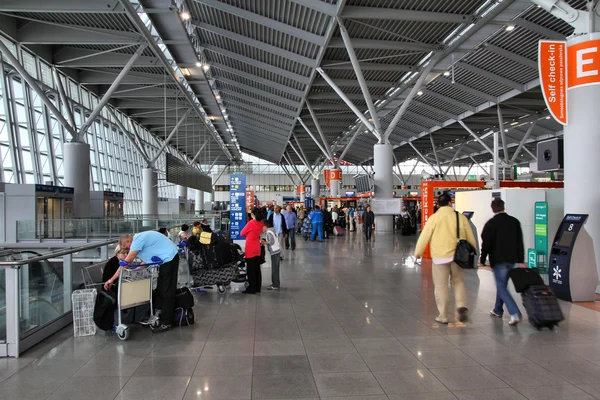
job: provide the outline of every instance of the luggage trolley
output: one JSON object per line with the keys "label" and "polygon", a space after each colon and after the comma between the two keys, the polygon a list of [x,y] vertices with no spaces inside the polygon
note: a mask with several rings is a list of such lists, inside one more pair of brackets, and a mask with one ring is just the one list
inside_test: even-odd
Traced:
{"label": "luggage trolley", "polygon": [[[118,323],[115,330],[119,339],[126,340],[129,338],[129,326],[122,323],[122,311],[131,308],[148,303],[150,303],[151,314],[153,310],[152,295],[155,279],[157,276],[157,270],[164,261],[158,257],[154,256],[151,263],[143,264],[132,264],[121,266],[121,272],[119,275],[119,282],[117,296]],[[154,323],[157,318],[152,316],[150,323]]]}

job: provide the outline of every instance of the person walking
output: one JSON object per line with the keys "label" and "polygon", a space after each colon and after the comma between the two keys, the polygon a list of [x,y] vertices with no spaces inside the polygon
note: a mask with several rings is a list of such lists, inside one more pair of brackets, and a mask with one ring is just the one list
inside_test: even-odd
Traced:
{"label": "person walking", "polygon": [[371,209],[370,205],[366,206],[366,210],[363,215],[363,228],[365,235],[366,240],[369,241],[371,240],[373,228],[374,228],[375,220],[375,216]]}
{"label": "person walking", "polygon": [[273,226],[272,226],[271,222],[267,220],[264,224],[263,229],[263,233],[265,233],[265,239],[261,240],[261,244],[267,245],[269,252],[271,256],[271,264],[272,272],[271,276],[272,282],[271,286],[268,287],[268,290],[278,290],[280,287],[280,258],[279,258],[281,250],[279,243],[278,237]]}
{"label": "person walking", "polygon": [[159,257],[162,261],[159,267],[159,272],[156,291],[157,295],[157,303],[160,304],[160,317],[157,325],[151,327],[154,333],[163,332],[171,329],[175,315],[175,299],[177,287],[179,262],[178,247],[168,238],[161,233],[156,231],[145,231],[134,235],[131,243],[130,250],[125,259],[119,262],[119,266],[126,266],[131,264],[137,256],[146,263],[151,263],[153,257]]}
{"label": "person walking", "polygon": [[295,251],[296,246],[295,236],[298,225],[298,218],[293,210],[291,205],[287,205],[286,210],[283,214],[285,222],[287,229],[287,233],[285,236],[285,248],[289,250],[291,245],[291,251]]}
{"label": "person walking", "polygon": [[521,319],[521,313],[517,304],[507,289],[509,277],[509,272],[518,265],[524,269],[524,246],[522,229],[519,221],[505,212],[505,202],[498,198],[492,201],[491,206],[495,216],[486,223],[482,232],[482,242],[480,263],[485,266],[486,258],[489,256],[496,283],[497,292],[495,306],[490,312],[493,317],[503,318],[503,306],[505,305],[511,317],[508,323],[511,327],[517,325]]}
{"label": "person walking", "polygon": [[[277,205],[273,208],[273,213],[267,218],[274,228],[278,236],[279,244],[281,249],[283,249],[284,243],[284,239],[288,234],[288,228],[286,224],[286,220],[281,211],[281,206]],[[284,259],[282,252],[280,255],[280,260]]]}
{"label": "person walking", "polygon": [[314,241],[317,234],[318,233],[320,243],[323,242],[323,231],[324,215],[319,206],[315,206],[314,209],[310,215],[310,219],[312,224],[311,241]]}
{"label": "person walking", "polygon": [[246,237],[245,254],[248,280],[249,284],[247,288],[243,293],[246,294],[255,294],[261,292],[262,276],[260,264],[261,264],[261,250],[260,237],[263,231],[263,225],[264,227],[262,210],[254,206],[251,213],[251,219],[242,230],[239,235]]}
{"label": "person walking", "polygon": [[301,228],[302,228],[305,216],[305,211],[306,213],[304,206],[300,206],[300,207],[297,214],[298,224],[298,233],[301,233]]}
{"label": "person walking", "polygon": [[308,209],[306,212],[302,227],[302,234],[304,238],[305,242],[306,241],[311,237],[312,231],[312,225],[311,218],[312,210]]}
{"label": "person walking", "polygon": [[435,321],[442,324],[448,324],[447,308],[448,304],[448,283],[449,279],[454,292],[458,320],[465,323],[468,319],[467,299],[462,268],[453,261],[458,241],[456,236],[457,228],[457,215],[459,224],[459,238],[467,241],[475,248],[476,242],[466,217],[455,212],[451,205],[451,197],[445,193],[438,197],[439,210],[430,216],[418,240],[414,256],[421,257],[428,243],[430,245],[430,249],[433,260],[432,273],[434,288],[435,298],[439,314]]}
{"label": "person walking", "polygon": [[355,231],[356,228],[355,223],[356,225],[355,216],[355,210],[353,206],[350,206],[347,213],[348,223],[350,233],[351,232]]}

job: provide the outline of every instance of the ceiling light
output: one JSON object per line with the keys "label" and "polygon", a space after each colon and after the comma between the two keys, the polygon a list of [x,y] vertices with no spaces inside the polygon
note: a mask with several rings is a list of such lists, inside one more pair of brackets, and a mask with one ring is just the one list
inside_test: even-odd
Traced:
{"label": "ceiling light", "polygon": [[442,74],[447,77],[451,75],[450,71],[446,71]]}
{"label": "ceiling light", "polygon": [[423,94],[423,93],[420,89],[417,93],[417,95],[422,96]]}
{"label": "ceiling light", "polygon": [[189,12],[185,11],[183,12],[181,12],[180,15],[181,19],[185,21],[190,20],[191,16]]}
{"label": "ceiling light", "polygon": [[207,71],[211,68],[210,67],[208,64],[204,64],[202,68],[205,70],[203,71]]}
{"label": "ceiling light", "polygon": [[510,31],[509,32],[514,30],[515,29],[515,25],[514,25],[510,24],[512,25],[507,25],[505,29],[506,31]]}
{"label": "ceiling light", "polygon": [[198,67],[202,67],[203,64],[201,63],[203,62],[197,61],[195,65]]}
{"label": "ceiling light", "polygon": [[545,119],[549,120],[551,117],[550,116],[546,116]]}
{"label": "ceiling light", "polygon": [[215,97],[216,100],[220,100],[221,98],[221,96],[217,94]]}
{"label": "ceiling light", "polygon": [[215,116],[211,116],[208,118],[212,121],[214,121],[216,119]]}
{"label": "ceiling light", "polygon": [[181,68],[181,73],[182,71],[183,75],[188,76],[190,75],[190,72],[188,68]]}

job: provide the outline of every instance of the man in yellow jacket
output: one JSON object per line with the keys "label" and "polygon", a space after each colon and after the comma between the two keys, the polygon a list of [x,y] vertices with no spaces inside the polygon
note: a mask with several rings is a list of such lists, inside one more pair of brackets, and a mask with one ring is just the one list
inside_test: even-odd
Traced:
{"label": "man in yellow jacket", "polygon": [[[451,206],[451,197],[447,194],[442,194],[438,199],[439,208],[434,215],[430,216],[418,240],[415,252],[415,257],[421,257],[428,243],[430,246],[430,250],[433,261],[432,274],[436,304],[440,315],[434,319],[437,323],[448,324],[447,310],[448,300],[448,281],[450,280],[454,292],[457,311],[457,317],[460,322],[467,322],[468,315],[467,299],[463,276],[463,269],[454,262],[454,256],[458,240],[456,234],[456,215],[454,210]],[[466,239],[473,247],[477,245],[468,221],[464,215],[459,214],[459,235],[461,239]]]}

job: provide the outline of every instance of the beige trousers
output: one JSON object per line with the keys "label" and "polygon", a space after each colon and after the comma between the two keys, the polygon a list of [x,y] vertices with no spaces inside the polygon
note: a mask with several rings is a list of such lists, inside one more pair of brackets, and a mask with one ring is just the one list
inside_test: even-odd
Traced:
{"label": "beige trousers", "polygon": [[454,291],[455,301],[457,309],[463,307],[467,308],[467,299],[463,276],[463,269],[455,263],[453,262],[446,264],[433,264],[432,269],[432,275],[434,286],[434,290],[435,298],[440,317],[444,319],[448,318],[447,312],[448,302],[448,284],[449,280]]}

